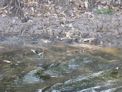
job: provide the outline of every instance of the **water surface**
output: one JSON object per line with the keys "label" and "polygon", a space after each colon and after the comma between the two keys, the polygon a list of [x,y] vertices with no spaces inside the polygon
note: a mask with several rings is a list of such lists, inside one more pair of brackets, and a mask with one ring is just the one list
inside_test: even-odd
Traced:
{"label": "water surface", "polygon": [[[122,62],[122,49],[118,48],[109,48],[91,49],[74,46],[56,45],[54,45],[47,48],[24,48],[3,52],[0,55],[0,92],[122,92]],[[36,50],[35,54],[31,49]],[[43,51],[43,55],[38,53],[42,53]],[[9,61],[10,62],[5,62],[5,61]]]}

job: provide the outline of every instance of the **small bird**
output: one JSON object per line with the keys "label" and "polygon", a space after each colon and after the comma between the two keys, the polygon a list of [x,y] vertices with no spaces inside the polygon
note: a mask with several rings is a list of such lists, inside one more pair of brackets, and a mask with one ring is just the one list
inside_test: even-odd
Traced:
{"label": "small bird", "polygon": [[38,53],[36,50],[32,49],[31,50],[32,52],[36,54]]}
{"label": "small bird", "polygon": [[37,50],[31,49],[31,50],[33,53],[38,55],[39,56],[43,56],[44,52],[45,51],[39,52]]}

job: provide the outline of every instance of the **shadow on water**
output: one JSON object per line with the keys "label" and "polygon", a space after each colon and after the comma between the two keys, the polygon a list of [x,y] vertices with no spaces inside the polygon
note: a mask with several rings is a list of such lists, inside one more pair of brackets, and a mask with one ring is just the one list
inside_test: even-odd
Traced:
{"label": "shadow on water", "polygon": [[121,92],[122,90],[122,62],[121,64],[122,58],[122,49],[114,48],[103,48],[96,50],[84,50],[84,48],[67,46],[55,45],[53,46],[49,46],[51,47],[45,49],[41,48],[23,48],[11,51],[1,53],[0,56],[0,92]]}

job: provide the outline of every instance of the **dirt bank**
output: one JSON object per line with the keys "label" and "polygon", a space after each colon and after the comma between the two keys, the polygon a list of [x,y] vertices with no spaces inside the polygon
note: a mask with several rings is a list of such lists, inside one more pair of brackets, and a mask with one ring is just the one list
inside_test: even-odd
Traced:
{"label": "dirt bank", "polygon": [[[0,18],[0,26],[1,24],[0,31],[0,42],[1,44],[5,44],[17,47],[20,46],[20,47],[26,44],[31,44],[40,46],[41,45],[50,44],[58,42],[62,42],[68,44],[72,44],[76,43],[80,44],[85,43],[109,47],[117,47],[121,48],[122,46],[122,14],[121,9],[117,8],[120,6],[116,7],[110,6],[113,8],[104,8],[109,5],[110,1],[110,0],[104,5],[106,6],[102,6],[100,10],[98,8],[99,4],[105,3],[105,2],[97,3],[97,5],[91,10],[93,11],[87,11],[87,9],[83,7],[83,0],[82,2],[78,1],[71,4],[70,1],[71,0],[63,2],[59,1],[55,2],[55,0],[53,0],[49,4],[48,0],[45,2],[42,0],[42,2],[34,8],[35,3],[31,3],[30,5],[24,6],[27,8],[24,8],[24,13],[28,13],[23,15],[26,17],[24,19],[20,18],[17,16],[7,15],[4,13],[5,11],[1,13]],[[79,5],[81,5],[81,8],[78,8]],[[34,9],[36,11],[31,11]],[[117,9],[118,11],[115,10]]]}

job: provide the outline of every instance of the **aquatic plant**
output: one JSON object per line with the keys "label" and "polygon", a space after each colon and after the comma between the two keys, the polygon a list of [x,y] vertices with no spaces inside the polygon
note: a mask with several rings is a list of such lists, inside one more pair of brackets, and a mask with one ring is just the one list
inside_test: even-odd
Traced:
{"label": "aquatic plant", "polygon": [[36,76],[41,79],[45,80],[50,79],[50,75],[49,75],[43,72],[45,71],[42,70],[37,70],[36,74],[35,72],[35,76]]}

